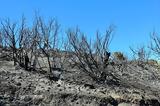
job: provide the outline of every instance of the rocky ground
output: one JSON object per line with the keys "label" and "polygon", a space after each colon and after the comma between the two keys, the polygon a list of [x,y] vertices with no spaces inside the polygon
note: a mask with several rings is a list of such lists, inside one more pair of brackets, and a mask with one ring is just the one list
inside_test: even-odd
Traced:
{"label": "rocky ground", "polygon": [[116,85],[98,84],[90,80],[90,78],[80,71],[76,69],[71,68],[63,72],[63,79],[57,81],[53,81],[48,78],[46,74],[33,71],[26,71],[18,66],[14,66],[12,61],[0,60],[0,106],[160,106],[160,70],[154,66],[147,65],[143,66],[139,66],[133,62],[120,67],[118,65],[114,67],[114,71],[121,80],[120,85]]}

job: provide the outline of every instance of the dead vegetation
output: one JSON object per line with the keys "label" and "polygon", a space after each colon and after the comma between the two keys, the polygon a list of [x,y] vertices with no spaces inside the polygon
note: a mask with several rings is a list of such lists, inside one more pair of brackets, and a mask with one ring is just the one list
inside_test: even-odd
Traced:
{"label": "dead vegetation", "polygon": [[105,82],[107,76],[112,76],[110,77],[116,78],[113,74],[108,71],[107,72],[107,67],[109,63],[111,52],[110,54],[109,49],[108,47],[110,42],[113,35],[112,36],[113,31],[113,27],[111,25],[106,31],[105,35],[102,38],[98,32],[97,33],[96,38],[94,42],[90,42],[89,44],[89,41],[85,35],[77,28],[76,30],[68,30],[67,34],[69,41],[69,42],[72,48],[72,52],[74,53],[75,58],[73,59],[72,60],[79,69],[83,71],[87,74],[94,80],[98,82]]}
{"label": "dead vegetation", "polygon": [[[78,28],[74,29],[68,29],[64,38],[59,32],[60,26],[56,20],[52,19],[46,22],[42,17],[36,16],[32,26],[27,25],[24,15],[21,20],[20,24],[12,22],[9,19],[1,21],[0,32],[0,61],[13,61],[15,66],[19,71],[21,69],[29,71],[31,76],[39,75],[38,77],[40,80],[39,76],[47,77],[52,83],[52,80],[57,81],[62,81],[58,79],[64,80],[64,88],[66,87],[65,84],[69,82],[79,84],[83,84],[85,88],[91,89],[93,90],[99,88],[99,86],[116,88],[117,87],[123,87],[129,89],[133,88],[140,90],[137,95],[141,95],[140,91],[149,92],[145,95],[150,95],[152,94],[159,99],[159,89],[160,81],[159,65],[157,60],[150,57],[152,52],[158,57],[160,53],[160,41],[158,36],[154,32],[151,38],[152,41],[149,48],[146,48],[145,46],[135,49],[131,47],[131,51],[133,55],[133,59],[128,59],[126,55],[121,52],[117,52],[111,53],[109,49],[110,44],[112,40],[114,32],[114,26],[109,26],[106,31],[103,35],[97,32],[93,39],[88,39],[86,35]],[[97,96],[98,94],[96,90],[97,95],[91,94],[87,94],[89,95],[98,98],[100,104],[108,104],[107,100],[101,97]],[[64,99],[70,96],[75,96],[71,93],[63,94],[59,97]],[[112,97],[109,99],[109,103],[116,101]],[[77,94],[77,97],[82,96],[88,97],[89,96]],[[105,96],[106,91],[100,92]],[[59,84],[58,86],[59,88],[63,85]],[[5,66],[0,63],[2,67]],[[22,86],[19,84],[15,86]],[[146,94],[142,92],[143,96]],[[85,90],[84,94],[87,92]],[[8,71],[5,73],[9,73]],[[14,89],[17,90],[18,88]],[[122,91],[119,92],[122,93]]]}

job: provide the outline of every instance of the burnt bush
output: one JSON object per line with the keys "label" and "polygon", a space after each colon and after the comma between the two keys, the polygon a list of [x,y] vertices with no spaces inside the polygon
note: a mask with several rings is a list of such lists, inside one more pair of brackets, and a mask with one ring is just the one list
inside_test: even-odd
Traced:
{"label": "burnt bush", "polygon": [[67,33],[67,34],[71,48],[72,48],[72,52],[74,53],[74,59],[72,59],[73,63],[80,69],[87,74],[94,80],[99,82],[102,81],[104,82],[105,81],[107,76],[112,76],[112,78],[116,78],[111,72],[107,71],[107,66],[108,66],[111,53],[109,51],[109,44],[110,44],[113,37],[113,29],[114,29],[111,25],[106,31],[102,38],[99,32],[97,32],[96,37],[96,39],[92,42],[88,40],[84,33],[81,32],[78,28],[74,30],[69,29]]}

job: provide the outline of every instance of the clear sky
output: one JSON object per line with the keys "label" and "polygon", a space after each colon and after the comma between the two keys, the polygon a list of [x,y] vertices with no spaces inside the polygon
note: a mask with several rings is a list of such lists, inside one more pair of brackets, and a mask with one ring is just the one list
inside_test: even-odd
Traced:
{"label": "clear sky", "polygon": [[33,19],[35,15],[35,11],[39,11],[40,15],[47,19],[51,17],[55,17],[61,25],[61,29],[66,30],[66,28],[79,26],[79,28],[89,36],[94,36],[96,31],[99,30],[103,33],[110,24],[114,24],[116,26],[114,38],[110,46],[111,51],[123,51],[127,53],[129,49],[129,45],[130,46],[138,47],[137,46],[145,44],[150,41],[149,38],[150,33],[154,30],[160,33],[160,0],[0,0],[0,19],[9,18],[13,20],[19,20],[24,13],[29,23]]}

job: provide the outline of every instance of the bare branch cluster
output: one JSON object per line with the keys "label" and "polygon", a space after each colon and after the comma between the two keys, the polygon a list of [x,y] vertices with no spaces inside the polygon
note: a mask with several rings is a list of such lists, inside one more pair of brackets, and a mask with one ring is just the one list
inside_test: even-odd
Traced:
{"label": "bare branch cluster", "polygon": [[151,43],[150,48],[154,53],[155,55],[156,53],[156,57],[157,55],[159,59],[160,53],[160,39],[159,35],[155,32],[154,31],[151,35]]}
{"label": "bare branch cluster", "polygon": [[20,24],[14,23],[12,23],[9,19],[2,21],[1,21],[0,40],[0,45],[7,48],[12,51],[12,55],[11,55],[14,62],[14,65],[18,64],[22,67],[23,67],[27,70],[31,69],[36,70],[37,68],[41,68],[41,67],[39,63],[39,59],[37,58],[47,58],[47,64],[49,68],[50,73],[52,72],[52,68],[56,67],[56,64],[54,63],[56,58],[61,58],[61,56],[58,57],[58,37],[59,25],[55,18],[50,20],[46,23],[43,19],[42,17],[38,16],[37,15],[32,26],[31,27],[27,26],[25,17],[23,16]]}
{"label": "bare branch cluster", "polygon": [[[0,32],[0,48],[8,50],[10,54],[9,53],[10,58],[14,61],[14,65],[18,64],[19,65],[27,70],[36,70],[44,68],[48,69],[50,74],[53,74],[53,70],[62,69],[64,68],[64,62],[69,63],[77,67],[84,72],[94,80],[100,82],[106,81],[107,77],[110,76],[114,79],[119,80],[112,72],[108,70],[108,66],[116,63],[118,59],[121,67],[128,59],[120,52],[116,52],[113,54],[114,58],[112,61],[110,57],[111,55],[109,50],[109,46],[113,38],[114,32],[114,26],[109,26],[104,35],[97,31],[96,36],[93,36],[92,39],[88,39],[86,35],[82,32],[81,32],[79,28],[73,29],[68,29],[66,34],[66,38],[59,34],[60,26],[56,20],[57,19],[51,19],[46,22],[41,16],[36,16],[34,21],[32,25],[28,25],[24,16],[23,15],[20,24],[15,22],[11,22],[9,19],[1,21]],[[144,63],[149,61],[150,56],[151,52],[144,46],[136,49],[130,48],[136,61],[138,60],[138,63]],[[151,37],[152,42],[151,43],[150,49],[159,56],[160,54],[160,39],[156,33],[154,32]],[[41,61],[43,61],[43,67],[41,62]],[[155,64],[152,60],[151,62]],[[61,38],[59,42],[60,36]],[[1,52],[2,55],[2,49]],[[113,60],[116,59],[116,61]]]}
{"label": "bare branch cluster", "polygon": [[143,62],[147,62],[149,59],[151,55],[151,51],[146,48],[145,46],[141,46],[140,48],[134,49],[130,47],[131,52],[132,50],[133,56],[134,58],[139,61]]}
{"label": "bare branch cluster", "polygon": [[113,27],[110,26],[106,31],[105,35],[102,38],[99,33],[100,32],[97,32],[95,41],[91,42],[89,42],[89,41],[85,35],[85,34],[81,32],[78,28],[74,30],[68,30],[67,34],[69,41],[70,44],[72,48],[72,52],[74,53],[75,58],[73,59],[73,63],[83,71],[89,75],[93,80],[98,81],[105,81],[107,75],[114,77],[115,76],[108,71],[107,72],[107,67],[109,63],[109,60],[111,53],[110,53],[108,48],[112,37],[113,37]]}

